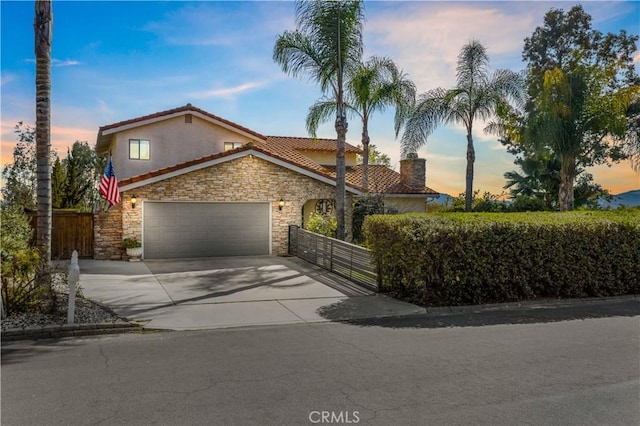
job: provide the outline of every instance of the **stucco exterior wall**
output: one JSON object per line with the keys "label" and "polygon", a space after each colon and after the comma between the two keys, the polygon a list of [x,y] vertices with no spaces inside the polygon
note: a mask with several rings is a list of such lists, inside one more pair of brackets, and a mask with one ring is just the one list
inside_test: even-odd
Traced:
{"label": "stucco exterior wall", "polygon": [[388,197],[384,196],[384,205],[386,209],[395,209],[399,213],[408,213],[412,212],[419,213],[427,213],[426,202],[426,198],[400,198]]}
{"label": "stucco exterior wall", "polygon": [[[298,152],[316,162],[317,163],[322,165],[335,166],[336,162],[336,153],[334,152],[321,151],[303,150],[298,150]],[[357,165],[357,154],[353,153],[345,153],[345,163],[347,167],[352,167]]]}
{"label": "stucco exterior wall", "polygon": [[[116,174],[119,180],[134,176],[205,156],[224,151],[224,142],[250,142],[252,139],[206,121],[192,114],[192,123],[185,123],[185,116],[181,116],[122,131],[116,134],[111,148]],[[142,139],[150,141],[150,160],[135,160],[129,159],[129,139]]]}
{"label": "stucco exterior wall", "polygon": [[[121,216],[121,231],[117,246],[123,237],[136,237],[142,240],[142,225],[144,201],[167,201],[270,202],[272,207],[272,255],[286,255],[288,248],[288,225],[302,225],[302,207],[308,199],[331,199],[335,197],[335,187],[297,173],[254,156],[246,156],[222,164],[195,171],[137,188],[122,193],[122,208],[107,213]],[[107,246],[114,243],[109,239],[96,240],[96,252],[106,253],[110,250]],[[135,208],[131,207],[131,194],[136,194],[137,203]],[[286,202],[281,212],[278,208],[278,202],[281,198]],[[346,212],[349,219],[351,214],[350,209]],[[350,218],[347,223],[350,235]],[[111,222],[118,223],[117,217]]]}

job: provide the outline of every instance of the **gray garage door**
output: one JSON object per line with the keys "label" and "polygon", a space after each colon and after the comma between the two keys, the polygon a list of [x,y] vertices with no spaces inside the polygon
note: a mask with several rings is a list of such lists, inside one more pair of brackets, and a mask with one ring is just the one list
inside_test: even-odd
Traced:
{"label": "gray garage door", "polygon": [[144,257],[148,259],[208,257],[254,255],[268,255],[270,250],[269,203],[198,203],[176,202],[145,202],[143,227]]}

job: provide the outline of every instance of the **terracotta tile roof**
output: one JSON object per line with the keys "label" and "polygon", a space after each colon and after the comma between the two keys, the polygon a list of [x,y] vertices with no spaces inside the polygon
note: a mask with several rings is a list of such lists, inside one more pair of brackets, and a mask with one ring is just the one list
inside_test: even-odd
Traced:
{"label": "terracotta tile roof", "polygon": [[[216,116],[191,105],[184,106],[100,127],[99,136],[105,130],[117,128],[183,112],[197,112],[215,120],[236,128],[257,138],[256,143],[249,143],[235,149],[206,156],[121,180],[118,185],[123,187],[201,164],[220,159],[245,151],[254,150],[279,160],[329,179],[335,180],[335,166],[322,166],[301,153],[301,151],[335,151],[335,139],[273,136],[265,136],[237,124]],[[373,165],[369,167],[369,187],[372,192],[392,194],[438,194],[428,187],[419,189],[411,188],[400,183],[400,174],[384,166]],[[357,191],[362,191],[362,166],[347,167],[345,179],[347,186]],[[346,148],[346,153],[362,153],[360,149],[347,143]]]}
{"label": "terracotta tile roof", "polygon": [[[413,188],[401,183],[399,173],[383,165],[369,165],[369,192],[391,194],[413,194],[436,195],[439,193],[428,187],[418,188]],[[362,182],[362,164],[351,168],[347,168],[346,173],[346,177],[347,181],[360,186]]]}
{"label": "terracotta tile roof", "polygon": [[[281,146],[269,146],[263,143],[256,144],[248,143],[239,148],[192,160],[174,165],[129,178],[124,179],[119,182],[119,186],[122,187],[157,177],[183,169],[211,161],[224,158],[243,151],[253,150],[260,152],[273,158],[290,164],[335,181],[335,173],[334,173],[295,151]],[[348,186],[360,192],[360,185],[351,185],[347,183]]]}
{"label": "terracotta tile roof", "polygon": [[[322,166],[293,150],[281,145],[255,144],[250,143],[238,148],[212,155],[199,158],[122,180],[118,184],[122,187],[184,169],[189,167],[230,156],[237,153],[250,150],[255,150],[271,157],[285,162],[329,179],[335,180],[335,166]],[[369,165],[369,188],[371,192],[388,194],[437,195],[438,193],[430,188],[426,187],[420,189],[412,188],[400,183],[400,174],[384,166],[378,165]],[[362,165],[347,167],[345,177],[347,186],[357,191],[364,191],[361,186],[362,178]]]}
{"label": "terracotta tile roof", "polygon": [[[267,143],[282,145],[298,150],[319,151],[336,151],[336,140],[334,139],[294,137],[276,136],[267,136]],[[362,150],[354,146],[347,143],[345,151],[347,153],[356,153],[361,154]]]}

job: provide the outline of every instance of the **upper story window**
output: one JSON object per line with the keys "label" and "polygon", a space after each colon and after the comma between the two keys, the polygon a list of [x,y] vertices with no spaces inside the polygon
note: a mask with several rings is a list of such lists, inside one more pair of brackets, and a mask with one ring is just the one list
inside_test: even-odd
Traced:
{"label": "upper story window", "polygon": [[150,160],[150,144],[149,140],[133,139],[129,139],[129,158],[139,160]]}
{"label": "upper story window", "polygon": [[240,142],[224,142],[224,151],[226,151],[238,148],[244,145]]}

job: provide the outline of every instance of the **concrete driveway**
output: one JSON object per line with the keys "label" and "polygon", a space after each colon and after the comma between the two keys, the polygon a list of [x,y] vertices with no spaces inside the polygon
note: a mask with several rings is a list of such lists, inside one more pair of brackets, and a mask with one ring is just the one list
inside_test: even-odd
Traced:
{"label": "concrete driveway", "polygon": [[260,256],[169,260],[150,260],[139,262],[80,260],[80,284],[86,297],[108,306],[120,316],[144,323],[146,328],[181,330],[210,329],[214,328],[368,318],[414,314],[424,312],[423,308],[370,292],[344,279],[300,259],[291,257]]}

